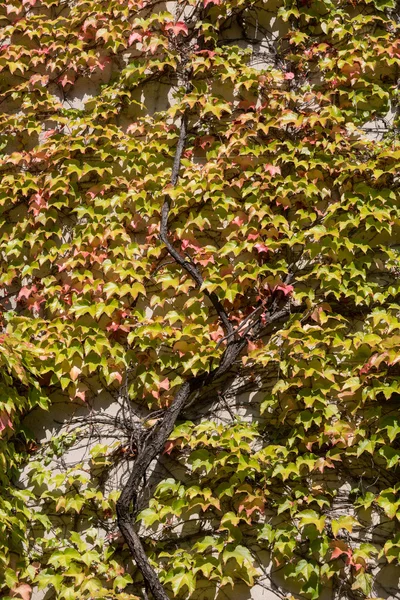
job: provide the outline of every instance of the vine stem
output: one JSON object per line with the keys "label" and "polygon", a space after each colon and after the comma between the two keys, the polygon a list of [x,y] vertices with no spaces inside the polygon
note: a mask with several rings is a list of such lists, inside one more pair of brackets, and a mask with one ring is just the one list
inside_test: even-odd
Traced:
{"label": "vine stem", "polygon": [[[204,283],[203,277],[193,262],[187,260],[175,249],[170,240],[168,234],[168,220],[170,209],[171,200],[170,196],[166,194],[162,208],[161,214],[160,235],[160,239],[165,245],[170,255],[192,278],[198,287],[202,287]],[[188,109],[186,109],[182,117],[179,136],[172,170],[171,181],[172,188],[176,186],[178,180],[182,156],[187,138],[188,118]],[[210,292],[204,287],[203,292],[209,299],[213,305],[220,319],[226,335],[230,335],[234,333],[234,329],[225,310],[222,305],[215,292]]]}
{"label": "vine stem", "polygon": [[[172,244],[168,235],[168,221],[171,199],[167,193],[162,208],[160,230],[160,238],[171,256],[192,278],[196,284],[210,300],[216,311],[229,341],[222,355],[218,366],[209,372],[195,376],[183,383],[175,395],[171,404],[160,421],[155,425],[142,447],[138,448],[138,454],[116,505],[118,526],[127,544],[131,554],[144,579],[145,585],[155,600],[170,600],[164,588],[150,563],[139,535],[135,529],[134,518],[138,509],[138,497],[143,479],[150,465],[161,453],[174,428],[177,419],[193,393],[208,385],[228,372],[247,345],[248,341],[255,338],[261,329],[261,321],[254,323],[239,337],[217,295],[204,289],[204,281],[197,267],[191,262],[182,257]],[[187,138],[188,120],[188,108],[182,116],[179,136],[171,176],[171,185],[175,187],[179,177],[182,156]],[[286,308],[279,311],[279,318],[290,313]],[[274,319],[274,315],[269,315],[271,323]]]}
{"label": "vine stem", "polygon": [[[140,538],[134,527],[133,516],[137,509],[137,503],[141,482],[151,463],[162,451],[173,429],[178,416],[193,392],[223,373],[229,369],[246,344],[245,340],[240,340],[228,345],[222,357],[219,367],[209,374],[197,376],[182,384],[162,419],[152,432],[139,452],[127,481],[117,502],[117,512],[118,526],[139,569],[145,581],[155,600],[168,600],[168,597],[157,575],[149,561]],[[162,207],[160,230],[160,238],[166,246],[170,255],[179,265],[190,274],[199,288],[203,285],[203,279],[195,265],[183,258],[170,242],[168,235],[168,221],[171,199],[167,194]],[[175,154],[171,177],[171,185],[176,186],[178,180],[182,156],[187,138],[188,116],[187,108],[182,118],[178,142]],[[233,327],[225,311],[215,293],[210,293],[205,290],[205,294],[209,297],[228,335],[233,332]]]}
{"label": "vine stem", "polygon": [[176,394],[170,406],[166,411],[161,421],[156,425],[138,454],[126,483],[117,502],[117,510],[118,526],[143,577],[155,600],[169,600],[167,595],[156,573],[150,564],[140,538],[134,528],[133,517],[137,509],[137,503],[141,482],[152,461],[159,456],[174,428],[177,418],[193,392],[209,384],[215,379],[226,373],[231,367],[247,344],[247,339],[241,339],[230,342],[221,358],[219,366],[210,373],[198,375],[183,383]]}

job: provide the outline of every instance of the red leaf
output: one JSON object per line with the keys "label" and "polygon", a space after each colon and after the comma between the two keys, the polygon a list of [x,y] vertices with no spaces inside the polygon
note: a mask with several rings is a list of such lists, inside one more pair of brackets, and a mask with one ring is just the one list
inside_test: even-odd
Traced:
{"label": "red leaf", "polygon": [[24,600],[30,600],[32,593],[32,587],[28,584],[21,584],[11,590],[11,596],[14,597],[19,597],[23,599]]}
{"label": "red leaf", "polygon": [[128,45],[131,46],[134,41],[142,42],[143,36],[137,32],[133,32],[129,37],[128,41]]}
{"label": "red leaf", "polygon": [[254,248],[260,253],[264,253],[269,252],[269,248],[263,243],[258,243],[254,245]]}
{"label": "red leaf", "polygon": [[166,390],[169,390],[170,386],[168,378],[165,378],[164,380],[159,383],[159,388]]}
{"label": "red leaf", "polygon": [[70,376],[73,382],[74,381],[79,377],[79,376],[81,372],[81,369],[76,366],[73,366],[70,371]]}
{"label": "red leaf", "polygon": [[79,398],[82,402],[85,402],[86,400],[86,392],[89,391],[89,388],[85,385],[81,383],[79,383],[76,388],[75,394],[75,398]]}
{"label": "red leaf", "polygon": [[17,301],[19,301],[23,298],[28,299],[33,292],[34,294],[37,290],[37,288],[36,286],[32,286],[31,289],[25,286],[21,288],[19,293],[17,297]]}
{"label": "red leaf", "polygon": [[8,414],[4,411],[0,413],[0,432],[1,432],[7,427],[13,429],[13,426]]}
{"label": "red leaf", "polygon": [[111,61],[110,57],[102,56],[97,59],[93,58],[89,58],[88,62],[91,73],[92,72],[97,68],[101,70],[102,71],[104,70],[107,64],[111,62]]}
{"label": "red leaf", "polygon": [[331,555],[331,559],[333,560],[337,558],[343,554],[346,554],[346,552],[338,547],[334,549]]}
{"label": "red leaf", "polygon": [[185,249],[190,248],[194,250],[198,254],[204,254],[204,252],[201,245],[200,246],[198,241],[194,238],[192,239],[183,239],[181,244],[182,250],[187,250]]}
{"label": "red leaf", "polygon": [[110,378],[115,379],[117,380],[119,384],[121,384],[123,379],[121,373],[117,371],[115,371],[110,373]]}
{"label": "red leaf", "polygon": [[368,362],[364,364],[362,368],[360,370],[360,374],[367,374],[370,370],[381,357],[385,358],[387,356],[387,352],[382,355],[378,354],[380,353],[374,353],[370,358]]}
{"label": "red leaf", "polygon": [[58,82],[64,87],[69,84],[72,85],[74,84],[75,80],[75,79],[74,75],[68,73],[58,79]]}
{"label": "red leaf", "polygon": [[320,314],[322,311],[323,310],[321,306],[319,306],[315,308],[310,315],[310,318],[316,322],[319,323],[321,322]]}
{"label": "red leaf", "polygon": [[203,136],[198,139],[198,143],[201,148],[204,149],[207,147],[211,146],[214,141],[215,141],[215,137],[210,135],[205,135],[207,136]]}
{"label": "red leaf", "polygon": [[251,352],[259,348],[259,344],[251,341],[249,341],[248,344],[248,352]]}
{"label": "red leaf", "polygon": [[285,296],[290,294],[292,293],[294,289],[292,285],[285,285],[284,284],[276,286],[276,290],[281,290],[284,294]]}
{"label": "red leaf", "polygon": [[349,560],[352,555],[352,551],[343,541],[339,540],[337,540],[331,544],[332,550],[331,556],[331,560],[333,560],[337,558],[343,554],[347,556],[346,562]]}
{"label": "red leaf", "polygon": [[199,55],[204,55],[210,58],[212,58],[216,53],[215,51],[207,50],[199,50],[195,53]]}
{"label": "red leaf", "polygon": [[166,454],[170,455],[176,443],[176,440],[172,440],[174,441],[167,441],[165,444],[163,453]]}
{"label": "red leaf", "polygon": [[34,296],[28,303],[28,309],[32,311],[34,310],[39,312],[40,306],[44,301],[45,303],[45,298],[41,296]]}
{"label": "red leaf", "polygon": [[85,193],[92,199],[98,195],[101,194],[99,195],[103,196],[105,192],[103,186],[100,184],[98,184],[92,187]]}
{"label": "red leaf", "polygon": [[97,24],[97,22],[96,18],[92,17],[85,20],[82,26],[82,30],[86,33],[88,29],[89,28],[95,28]]}
{"label": "red leaf", "polygon": [[165,26],[165,31],[170,31],[172,32],[174,36],[178,36],[181,32],[184,36],[188,34],[188,30],[187,26],[184,22],[180,21],[176,22],[178,23],[167,23]]}
{"label": "red leaf", "polygon": [[242,214],[235,217],[235,219],[233,219],[232,224],[234,224],[240,227],[241,226],[242,226],[245,220],[244,217],[245,216],[242,212]]}
{"label": "red leaf", "polygon": [[47,201],[44,197],[44,196],[39,193],[38,193],[31,195],[29,202],[29,211],[32,212],[35,217],[41,212],[41,210],[48,207]]}
{"label": "red leaf", "polygon": [[217,330],[210,333],[210,336],[213,341],[215,341],[215,342],[224,337],[224,332],[221,326],[219,326]]}
{"label": "red leaf", "polygon": [[47,139],[53,135],[56,131],[56,129],[48,129],[43,135],[43,139]]}
{"label": "red leaf", "polygon": [[264,168],[267,171],[273,176],[277,174],[281,174],[281,170],[279,166],[275,166],[271,164],[266,164]]}
{"label": "red leaf", "polygon": [[285,73],[285,80],[292,80],[295,76],[293,72],[289,72]]}

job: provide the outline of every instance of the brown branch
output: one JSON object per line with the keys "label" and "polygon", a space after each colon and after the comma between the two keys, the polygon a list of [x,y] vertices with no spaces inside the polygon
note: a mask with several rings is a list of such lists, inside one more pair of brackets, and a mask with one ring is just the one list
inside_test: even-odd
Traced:
{"label": "brown branch", "polygon": [[[176,421],[189,399],[192,393],[208,385],[228,372],[246,346],[249,340],[256,338],[261,331],[261,320],[254,331],[239,339],[229,342],[221,358],[219,365],[213,371],[193,377],[182,385],[176,394],[170,406],[165,412],[163,419],[154,427],[138,454],[128,479],[117,502],[117,508],[118,526],[143,577],[155,600],[169,600],[167,595],[156,573],[150,564],[139,535],[135,530],[133,521],[137,508],[138,496],[142,480],[152,461],[159,456],[175,426]],[[269,321],[273,322],[291,314],[287,307],[280,310],[274,315],[269,315]]]}
{"label": "brown branch", "polygon": [[[162,208],[160,230],[160,239],[165,245],[170,255],[192,278],[198,287],[203,289],[204,294],[211,302],[223,326],[228,343],[217,367],[209,372],[192,377],[181,385],[168,409],[164,411],[164,416],[153,428],[138,451],[136,459],[116,505],[118,525],[132,556],[144,579],[146,589],[151,592],[155,600],[168,600],[168,596],[155,571],[150,564],[140,537],[135,528],[134,521],[138,508],[138,496],[141,489],[142,481],[152,461],[158,458],[174,428],[177,419],[193,393],[208,385],[228,372],[247,345],[249,340],[257,338],[263,327],[261,316],[254,320],[260,309],[257,309],[235,330],[223,306],[215,293],[203,288],[204,281],[198,269],[192,262],[185,259],[174,247],[168,238],[168,221],[171,199],[167,193]],[[182,156],[187,138],[188,118],[188,108],[182,116],[180,131],[173,163],[171,178],[171,185],[175,187],[179,177]],[[276,308],[276,315],[271,310],[267,313],[269,323],[290,314],[289,302],[285,302],[285,307],[280,309]],[[247,325],[241,336],[238,330]],[[187,88],[191,85],[187,81]]]}
{"label": "brown branch", "polygon": [[[266,308],[261,305],[255,309],[248,315],[244,318],[240,324],[229,334],[219,340],[216,346],[217,350],[221,344],[225,341],[231,337],[236,334],[237,335],[249,321],[251,319],[258,313],[261,313]],[[258,320],[250,324],[250,328],[254,326]]]}
{"label": "brown branch", "polygon": [[[161,212],[160,239],[165,245],[170,255],[192,278],[198,287],[203,287],[204,281],[197,267],[191,262],[185,259],[174,247],[170,241],[168,235],[168,221],[171,199],[168,193],[165,197]],[[171,184],[174,188],[178,180],[182,156],[186,141],[187,136],[188,116],[188,109],[186,109],[182,117],[179,137],[175,154],[171,178]],[[222,323],[226,336],[235,332],[231,323],[226,312],[216,294],[205,289],[204,294],[208,297],[215,309]]]}
{"label": "brown branch", "polygon": [[210,383],[216,378],[221,376],[229,370],[239,355],[247,344],[247,338],[233,341],[227,347],[218,366],[212,373],[199,375],[182,384],[175,396],[170,406],[165,412],[163,419],[156,425],[139,452],[127,481],[117,502],[117,508],[118,526],[139,569],[155,600],[168,600],[168,597],[156,573],[150,564],[140,538],[134,529],[133,518],[137,509],[137,502],[142,480],[151,462],[159,456],[174,428],[177,418],[193,392]]}

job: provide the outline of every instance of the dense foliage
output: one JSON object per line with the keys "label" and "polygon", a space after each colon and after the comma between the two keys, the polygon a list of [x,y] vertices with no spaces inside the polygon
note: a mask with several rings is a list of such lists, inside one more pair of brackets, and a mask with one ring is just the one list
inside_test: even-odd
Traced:
{"label": "dense foliage", "polygon": [[[5,0],[0,2],[0,171],[0,297],[1,399],[0,589],[3,597],[30,599],[36,585],[50,599],[235,598],[243,585],[271,589],[281,598],[400,598],[386,574],[400,561],[400,464],[399,157],[397,104],[400,56],[400,11],[392,0],[181,0],[170,3],[145,0]],[[38,441],[22,417],[32,412],[37,423],[67,399],[64,427]],[[114,411],[95,408],[99,399],[113,400]]]}

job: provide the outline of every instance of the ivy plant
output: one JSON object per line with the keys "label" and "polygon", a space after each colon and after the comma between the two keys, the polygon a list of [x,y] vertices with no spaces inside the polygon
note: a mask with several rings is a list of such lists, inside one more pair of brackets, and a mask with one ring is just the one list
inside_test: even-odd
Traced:
{"label": "ivy plant", "polygon": [[[6,0],[0,1],[0,212],[0,450],[0,587],[2,598],[34,599],[38,590],[47,600],[106,599],[235,598],[241,586],[272,591],[276,597],[298,600],[400,598],[386,574],[400,568],[400,309],[399,119],[400,8],[394,0],[175,0]],[[62,427],[39,439],[32,426],[62,403],[66,406]],[[119,410],[98,408],[105,397]]]}

